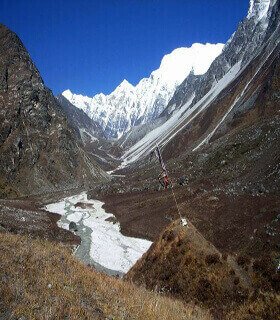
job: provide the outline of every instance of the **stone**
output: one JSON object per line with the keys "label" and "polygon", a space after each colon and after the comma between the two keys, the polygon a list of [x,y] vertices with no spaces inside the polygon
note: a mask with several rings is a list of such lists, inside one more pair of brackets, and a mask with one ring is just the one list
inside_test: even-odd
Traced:
{"label": "stone", "polygon": [[77,232],[78,230],[77,224],[75,222],[71,221],[69,224],[69,230],[72,231],[73,231]]}

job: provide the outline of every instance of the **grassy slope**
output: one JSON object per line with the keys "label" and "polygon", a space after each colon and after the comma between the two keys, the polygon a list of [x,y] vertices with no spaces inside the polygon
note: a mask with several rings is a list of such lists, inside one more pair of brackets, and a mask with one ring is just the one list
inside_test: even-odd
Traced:
{"label": "grassy slope", "polygon": [[73,257],[69,248],[63,245],[43,240],[35,240],[25,236],[13,235],[9,233],[0,233],[0,319],[4,312],[9,317],[18,317],[24,316],[28,319],[137,319],[141,320],[156,319],[211,319],[208,313],[194,306],[185,306],[180,302],[162,296],[121,280],[99,273],[84,265]]}
{"label": "grassy slope", "polygon": [[252,261],[247,257],[238,256],[237,260],[234,256],[223,255],[197,231],[191,223],[188,228],[180,227],[176,221],[162,232],[158,239],[136,264],[132,268],[125,277],[130,280],[151,290],[156,289],[185,302],[194,302],[201,306],[210,310],[216,319],[246,319],[250,320],[261,319],[274,320],[279,319],[278,311],[280,304],[280,274],[275,272],[274,264],[269,256]]}

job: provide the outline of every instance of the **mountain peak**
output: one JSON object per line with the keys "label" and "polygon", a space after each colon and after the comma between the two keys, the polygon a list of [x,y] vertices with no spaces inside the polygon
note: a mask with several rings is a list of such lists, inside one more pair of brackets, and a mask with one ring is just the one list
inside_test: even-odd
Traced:
{"label": "mountain peak", "polygon": [[174,82],[178,84],[182,82],[191,71],[193,69],[195,75],[203,74],[207,71],[209,67],[212,62],[222,51],[224,44],[220,43],[214,44],[207,43],[205,44],[199,43],[195,43],[190,47],[184,47],[178,48],[174,50],[170,53],[165,55],[162,60],[159,69],[154,72],[154,74],[158,74],[160,78],[162,78],[167,82]]}
{"label": "mountain peak", "polygon": [[206,43],[206,44],[195,43],[191,47],[179,48],[164,56],[158,69],[152,72],[148,78],[143,78],[135,87],[125,79],[119,84],[111,94],[107,95],[96,95],[92,98],[74,94],[70,90],[66,90],[63,94],[69,101],[77,107],[84,110],[89,116],[100,124],[108,137],[118,138],[126,132],[130,130],[135,124],[141,124],[148,123],[157,117],[167,105],[175,91],[176,87],[184,80],[193,68],[194,74],[202,74],[206,72],[212,62],[222,51],[224,45],[219,43],[215,44]]}
{"label": "mountain peak", "polygon": [[124,91],[129,91],[129,90],[131,91],[135,89],[136,88],[125,79],[116,87],[116,88],[112,93],[112,94],[117,92]]}
{"label": "mountain peak", "polygon": [[65,98],[69,100],[70,99],[72,98],[73,94],[70,89],[68,89],[64,91],[63,90],[62,94]]}
{"label": "mountain peak", "polygon": [[125,79],[124,79],[119,86],[133,86]]}

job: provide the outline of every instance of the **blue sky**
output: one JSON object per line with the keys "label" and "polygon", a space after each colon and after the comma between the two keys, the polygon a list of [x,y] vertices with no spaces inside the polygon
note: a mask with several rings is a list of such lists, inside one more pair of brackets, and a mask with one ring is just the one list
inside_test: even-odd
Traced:
{"label": "blue sky", "polygon": [[235,30],[239,21],[245,17],[249,6],[249,0],[119,0],[40,0],[0,0],[1,7],[0,16],[0,21],[18,34],[25,45],[39,70],[47,86],[56,94],[69,88],[74,92],[91,96],[99,92],[109,93],[125,78],[134,85],[142,78],[149,76],[150,72],[158,67],[163,56],[178,47],[189,46],[195,42],[209,43],[225,42]]}

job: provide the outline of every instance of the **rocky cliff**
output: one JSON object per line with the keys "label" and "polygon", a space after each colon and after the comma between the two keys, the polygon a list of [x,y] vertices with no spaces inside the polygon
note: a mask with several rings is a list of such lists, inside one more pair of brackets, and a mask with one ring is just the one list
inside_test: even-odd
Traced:
{"label": "rocky cliff", "polygon": [[5,26],[0,25],[0,189],[0,193],[3,197],[9,194],[28,194],[67,188],[74,188],[83,185],[85,179],[95,181],[106,178],[105,174],[89,155],[85,154],[82,143],[74,129],[69,123],[55,98],[50,90],[46,88],[38,71],[19,38]]}

